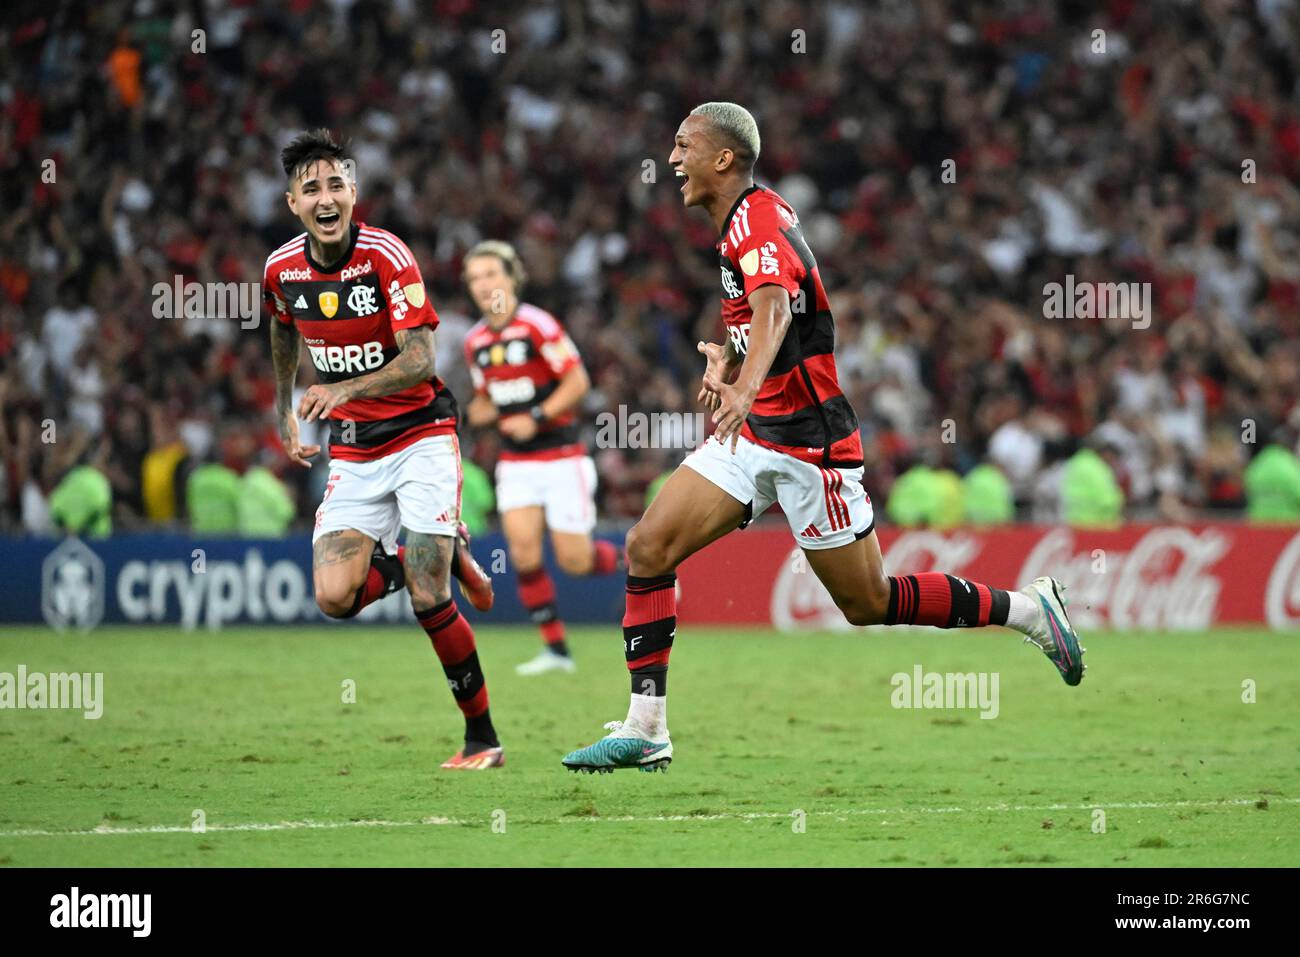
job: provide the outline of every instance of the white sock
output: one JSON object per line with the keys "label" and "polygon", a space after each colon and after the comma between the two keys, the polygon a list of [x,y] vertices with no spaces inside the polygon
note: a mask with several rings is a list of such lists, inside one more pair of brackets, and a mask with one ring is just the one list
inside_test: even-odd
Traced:
{"label": "white sock", "polygon": [[625,723],[634,725],[649,737],[663,736],[667,733],[666,720],[666,696],[659,697],[632,693],[627,721]]}
{"label": "white sock", "polygon": [[1006,626],[1025,634],[1030,634],[1038,626],[1042,612],[1038,604],[1028,596],[1018,591],[1008,591],[1010,601]]}

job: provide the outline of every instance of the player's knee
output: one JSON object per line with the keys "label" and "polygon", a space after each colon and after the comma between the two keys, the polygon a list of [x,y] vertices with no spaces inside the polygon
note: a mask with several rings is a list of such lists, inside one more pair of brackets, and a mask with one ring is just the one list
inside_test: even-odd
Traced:
{"label": "player's knee", "polygon": [[884,623],[887,613],[889,594],[888,581],[882,577],[883,587],[881,581],[860,593],[838,604],[848,623],[857,626],[866,626]]}
{"label": "player's knee", "polygon": [[533,545],[531,543],[522,545],[511,542],[509,546],[509,555],[511,563],[518,573],[525,573],[541,567],[543,563],[543,555],[540,543]]}
{"label": "player's knee", "polygon": [[590,573],[592,566],[592,556],[590,551],[584,553],[568,551],[556,553],[556,561],[562,571],[566,574],[572,576],[584,576]]}
{"label": "player's knee", "polygon": [[440,587],[434,585],[414,583],[408,580],[407,589],[412,609],[416,611],[425,610],[436,607],[444,603],[453,597],[449,583],[445,583]]}
{"label": "player's knee", "polygon": [[887,580],[883,590],[876,586],[837,600],[836,604],[844,614],[846,622],[857,625],[883,624],[889,608],[889,585]]}
{"label": "player's knee", "polygon": [[883,617],[872,604],[864,600],[840,607],[842,612],[849,623],[856,626],[865,626],[877,624],[883,622]]}
{"label": "player's knee", "polygon": [[322,588],[318,587],[315,596],[318,608],[326,615],[332,618],[339,619],[348,618],[355,614],[357,597],[356,590],[346,590],[336,587],[330,587]]}
{"label": "player's knee", "polygon": [[427,609],[443,603],[452,597],[449,572],[445,565],[434,566],[407,572],[406,587],[414,609]]}
{"label": "player's knee", "polygon": [[649,576],[666,574],[672,571],[673,567],[667,541],[663,537],[647,531],[638,523],[629,531],[626,541],[626,551],[629,568],[633,573],[642,576]]}

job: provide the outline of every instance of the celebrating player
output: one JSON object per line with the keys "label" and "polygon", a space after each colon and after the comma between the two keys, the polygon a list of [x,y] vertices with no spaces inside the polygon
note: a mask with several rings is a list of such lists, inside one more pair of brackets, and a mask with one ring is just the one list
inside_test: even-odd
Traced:
{"label": "celebrating player", "polygon": [[554,585],[543,563],[543,534],[548,527],[558,566],[570,576],[610,574],[620,569],[619,552],[611,543],[594,539],[596,470],[578,435],[575,410],[591,384],[573,343],[552,314],[518,299],[525,279],[524,267],[512,245],[490,240],[475,246],[466,256],[463,276],[482,318],[468,334],[463,347],[476,392],[468,407],[468,421],[475,426],[495,425],[505,441],[496,469],[497,500],[510,555],[517,573],[521,601],[540,630],[544,646],[536,657],[516,667],[520,675],[575,671],[556,606]]}
{"label": "celebrating player", "polygon": [[[505,758],[489,714],[487,691],[471,627],[460,614],[450,591],[449,574],[455,572],[475,606],[491,606],[491,583],[471,558],[459,519],[461,479],[455,400],[434,373],[434,332],[439,320],[427,298],[418,266],[406,245],[392,233],[351,220],[357,193],[343,150],[324,129],[298,135],[282,152],[289,207],[307,230],[269,255],[265,268],[264,295],[273,316],[271,331],[281,437],[289,458],[306,467],[321,448],[300,444],[298,418],[330,420],[329,477],[312,538],[316,604],[331,618],[350,618],[374,600],[405,586],[417,619],[430,638],[466,723],[465,746],[441,766],[452,770],[500,767]],[[303,339],[321,382],[307,389],[295,413],[291,397]],[[404,550],[396,545],[401,525],[409,532]]]}
{"label": "celebrating player", "polygon": [[666,677],[676,626],[675,569],[686,558],[779,503],[808,562],[851,624],[921,624],[947,628],[1004,625],[1022,633],[1048,656],[1069,686],[1083,678],[1082,650],[1068,620],[1058,580],[1042,576],[1020,591],[1008,591],[934,572],[894,577],[884,574],[870,500],[862,488],[863,454],[856,416],[839,386],[834,358],[834,325],[818,269],[793,209],[771,190],[754,184],[753,169],[761,148],[757,125],[748,111],[734,103],[707,103],[695,108],[679,127],[670,157],[686,207],[703,206],[717,228],[726,344],[698,343],[707,361],[699,399],[713,411],[714,438],[690,455],[669,479],[627,539],[628,575],[623,647],[633,683],[627,720],[609,723],[610,735],[562,758],[570,770],[603,771],[631,767],[654,771],[672,760],[672,747],[666,719]]}

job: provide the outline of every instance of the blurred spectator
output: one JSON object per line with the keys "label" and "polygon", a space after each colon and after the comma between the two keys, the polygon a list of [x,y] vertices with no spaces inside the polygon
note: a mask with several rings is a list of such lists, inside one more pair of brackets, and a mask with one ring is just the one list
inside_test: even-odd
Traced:
{"label": "blurred spectator", "polygon": [[111,487],[106,477],[91,465],[78,465],[66,474],[49,496],[49,514],[56,529],[69,534],[101,538],[109,537],[112,532],[111,510],[112,502]]}
{"label": "blurred spectator", "polygon": [[178,474],[188,454],[187,446],[180,440],[178,428],[159,405],[150,408],[151,448],[142,461],[142,495],[147,519],[158,524],[174,521],[181,511],[178,500],[182,485]]}
{"label": "blurred spectator", "polygon": [[462,484],[461,517],[472,534],[481,534],[489,529],[489,517],[495,507],[495,496],[492,482],[486,472],[471,460],[462,461],[463,486]]}
{"label": "blurred spectator", "polygon": [[288,532],[295,513],[294,501],[289,487],[264,466],[256,465],[247,470],[238,483],[237,518],[237,531],[244,538],[283,538]]}
{"label": "blurred spectator", "polygon": [[1061,480],[1061,494],[1064,521],[1070,526],[1081,528],[1112,527],[1119,525],[1123,516],[1124,494],[1117,480],[1112,463],[1118,459],[1119,451],[1114,445],[1104,445],[1101,454],[1090,446],[1079,450],[1065,463]]}
{"label": "blurred spectator", "polygon": [[990,462],[984,462],[969,471],[963,480],[964,519],[972,525],[997,525],[1013,522],[1015,515],[1014,499],[1010,484],[1000,470]]}
{"label": "blurred spectator", "polygon": [[191,471],[186,481],[186,508],[191,532],[203,535],[232,535],[240,528],[239,513],[242,492],[240,477],[234,470],[216,462],[205,462]]}
{"label": "blurred spectator", "polygon": [[1284,431],[1278,440],[1263,447],[1246,468],[1244,478],[1248,518],[1255,522],[1300,523],[1300,460],[1292,449],[1283,444],[1290,436]]}
{"label": "blurred spectator", "polygon": [[907,470],[894,482],[885,505],[885,513],[894,524],[905,528],[922,527],[929,523],[935,496],[934,484],[931,480],[931,469],[923,463],[917,463]]}

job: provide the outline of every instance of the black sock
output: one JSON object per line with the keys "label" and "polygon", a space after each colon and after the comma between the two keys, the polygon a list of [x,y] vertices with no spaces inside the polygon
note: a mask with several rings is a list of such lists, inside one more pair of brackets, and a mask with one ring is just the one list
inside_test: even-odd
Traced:
{"label": "black sock", "polygon": [[666,664],[658,664],[634,669],[630,671],[632,686],[634,693],[657,697],[666,696],[666,689],[668,668]]}
{"label": "black sock", "polygon": [[[488,710],[477,716],[466,718],[466,728],[465,739],[467,746],[472,743],[481,744],[487,747],[499,747],[499,742]],[[473,752],[467,747],[465,752],[467,756]],[[482,750],[481,747],[474,750]]]}

